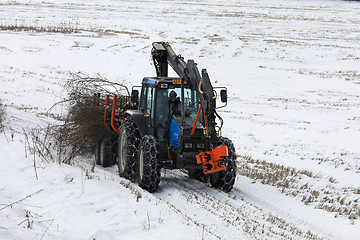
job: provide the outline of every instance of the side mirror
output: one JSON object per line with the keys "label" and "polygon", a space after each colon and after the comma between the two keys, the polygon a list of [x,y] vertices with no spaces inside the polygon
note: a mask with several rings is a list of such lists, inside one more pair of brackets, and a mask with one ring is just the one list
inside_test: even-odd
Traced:
{"label": "side mirror", "polygon": [[221,101],[221,102],[226,103],[227,101],[227,90],[224,89],[220,91]]}
{"label": "side mirror", "polygon": [[136,104],[138,103],[139,95],[139,91],[137,90],[132,90],[131,95],[131,102]]}

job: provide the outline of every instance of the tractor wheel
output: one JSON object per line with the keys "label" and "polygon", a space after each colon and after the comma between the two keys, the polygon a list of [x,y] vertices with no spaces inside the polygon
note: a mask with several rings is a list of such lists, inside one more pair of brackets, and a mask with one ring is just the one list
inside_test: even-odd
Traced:
{"label": "tractor wheel", "polygon": [[159,145],[155,137],[147,135],[142,138],[139,149],[138,158],[138,182],[139,186],[148,191],[153,192],[157,190],[160,180],[160,169],[161,169],[159,161]]}
{"label": "tractor wheel", "polygon": [[236,174],[236,155],[234,146],[231,140],[227,138],[221,138],[218,143],[217,146],[223,145],[227,145],[228,149],[229,156],[225,157],[224,161],[226,168],[224,171],[222,171],[210,174],[210,182],[212,186],[221,190],[225,192],[230,192],[235,182]]}
{"label": "tractor wheel", "polygon": [[96,145],[95,154],[95,162],[97,165],[101,165],[100,154],[100,150],[101,142],[100,142]]}
{"label": "tractor wheel", "polygon": [[113,148],[114,142],[110,139],[112,138],[106,138],[102,140],[100,144],[99,151],[98,163],[103,167],[109,167],[115,164],[115,160],[114,147]]}
{"label": "tractor wheel", "polygon": [[136,180],[136,156],[140,140],[140,135],[131,118],[125,118],[120,130],[118,141],[117,162],[118,160],[119,175],[133,182]]}
{"label": "tractor wheel", "polygon": [[201,181],[199,182],[207,183],[209,179],[209,176],[205,174],[204,174],[203,170],[197,169],[189,169],[188,172],[189,177],[196,180]]}

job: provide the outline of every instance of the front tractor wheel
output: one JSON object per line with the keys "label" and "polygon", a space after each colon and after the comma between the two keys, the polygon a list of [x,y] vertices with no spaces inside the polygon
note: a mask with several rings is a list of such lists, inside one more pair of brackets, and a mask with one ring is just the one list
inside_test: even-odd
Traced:
{"label": "front tractor wheel", "polygon": [[118,171],[120,176],[128,179],[133,182],[136,180],[136,156],[140,140],[139,134],[137,129],[131,118],[125,118],[119,133],[118,146],[117,156],[118,166]]}
{"label": "front tractor wheel", "polygon": [[148,191],[153,192],[157,190],[160,180],[160,174],[159,151],[159,145],[155,137],[147,135],[142,138],[138,154],[138,182],[139,186]]}
{"label": "front tractor wheel", "polygon": [[226,145],[228,148],[228,156],[224,158],[224,163],[226,167],[226,169],[222,171],[210,174],[210,182],[212,186],[221,190],[225,192],[230,192],[235,182],[236,174],[236,154],[234,146],[231,140],[223,137],[219,141],[217,145],[219,146],[222,145]]}

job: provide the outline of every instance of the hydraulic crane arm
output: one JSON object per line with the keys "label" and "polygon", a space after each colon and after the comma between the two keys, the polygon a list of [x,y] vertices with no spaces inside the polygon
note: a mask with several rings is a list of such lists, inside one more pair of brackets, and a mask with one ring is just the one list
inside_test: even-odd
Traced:
{"label": "hydraulic crane arm", "polygon": [[158,77],[167,77],[168,75],[168,64],[172,67],[177,74],[182,78],[186,78],[185,70],[187,66],[186,62],[184,60],[181,56],[177,56],[174,51],[169,44],[170,43],[160,42],[153,42],[152,56]]}
{"label": "hydraulic crane arm", "polygon": [[[158,77],[168,77],[168,66],[169,64],[182,80],[182,99],[184,98],[183,94],[184,84],[187,84],[197,91],[200,97],[200,101],[207,121],[209,133],[210,136],[216,136],[215,123],[215,102],[215,94],[208,75],[206,69],[203,69],[200,75],[197,65],[193,60],[184,61],[184,58],[176,54],[172,48],[169,43],[161,42],[153,42],[153,48],[151,52],[153,61],[155,66]],[[182,104],[182,115],[184,118],[184,107]]]}

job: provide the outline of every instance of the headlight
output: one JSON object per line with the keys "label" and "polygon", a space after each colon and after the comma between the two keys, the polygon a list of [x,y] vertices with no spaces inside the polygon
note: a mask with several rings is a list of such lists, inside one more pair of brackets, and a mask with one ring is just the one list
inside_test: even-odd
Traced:
{"label": "headlight", "polygon": [[200,149],[205,148],[205,144],[203,143],[197,143],[197,148],[198,148]]}
{"label": "headlight", "polygon": [[188,148],[192,148],[192,143],[186,143],[185,142],[184,147],[190,149]]}

